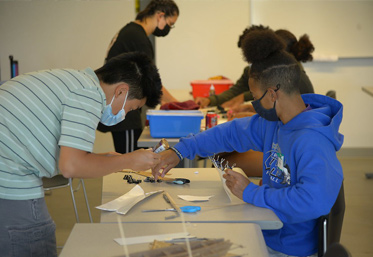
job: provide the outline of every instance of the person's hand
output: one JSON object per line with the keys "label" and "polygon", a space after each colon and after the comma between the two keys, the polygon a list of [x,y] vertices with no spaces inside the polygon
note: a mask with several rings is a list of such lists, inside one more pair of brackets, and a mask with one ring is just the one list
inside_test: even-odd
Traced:
{"label": "person's hand", "polygon": [[[165,151],[164,151],[159,154],[160,156],[160,162],[152,169],[152,173],[154,177],[155,180],[157,180],[159,176],[164,177],[168,171],[177,165],[180,161],[179,157],[177,155],[173,150],[169,149]],[[160,170],[162,170],[162,173],[160,173]]]}
{"label": "person's hand", "polygon": [[208,106],[210,103],[210,99],[208,98],[200,97],[196,97],[194,101],[201,107],[199,108],[204,108]]}
{"label": "person's hand", "polygon": [[239,173],[234,171],[231,169],[226,169],[224,174],[223,176],[226,180],[226,184],[233,194],[242,200],[243,198],[243,193],[246,187],[251,183],[249,179],[245,176]]}
{"label": "person's hand", "polygon": [[125,153],[126,157],[130,157],[131,161],[131,165],[130,168],[134,171],[143,171],[151,169],[155,167],[160,162],[160,158],[161,158],[160,154],[155,153],[150,149],[140,149],[126,154]]}
{"label": "person's hand", "polygon": [[227,101],[220,105],[224,108],[235,108],[244,103],[244,94],[241,94],[237,96],[228,101]]}

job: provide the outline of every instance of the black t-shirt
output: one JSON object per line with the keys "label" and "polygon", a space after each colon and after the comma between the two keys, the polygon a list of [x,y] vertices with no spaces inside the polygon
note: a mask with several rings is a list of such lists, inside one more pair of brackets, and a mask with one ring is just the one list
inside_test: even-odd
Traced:
{"label": "black t-shirt", "polygon": [[[154,52],[152,44],[145,31],[142,26],[134,22],[130,22],[120,30],[118,34],[112,39],[111,46],[108,52],[106,60],[108,60],[120,54],[128,52],[143,52],[150,58],[154,61]],[[102,132],[113,131],[121,131],[131,129],[142,129],[141,114],[141,110],[135,110],[127,113],[125,120],[116,125],[112,126],[106,126],[99,122],[98,130]]]}

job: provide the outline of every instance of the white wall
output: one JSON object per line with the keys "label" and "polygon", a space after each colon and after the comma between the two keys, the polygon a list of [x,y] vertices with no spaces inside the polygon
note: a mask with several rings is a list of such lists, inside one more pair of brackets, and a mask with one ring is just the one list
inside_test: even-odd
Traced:
{"label": "white wall", "polygon": [[[113,35],[124,25],[135,18],[134,0],[109,0],[83,1],[65,0],[57,1],[35,0],[33,1],[0,1],[0,54],[1,80],[9,79],[9,61],[8,56],[12,54],[19,63],[21,73],[48,68],[75,68],[79,69],[87,67],[97,68],[102,65],[108,45]],[[238,37],[250,22],[250,0],[176,0],[181,12],[175,27],[167,37],[156,39],[157,62],[164,85],[169,89],[187,92],[191,90],[190,81],[196,79],[205,79],[214,75],[224,75],[235,81],[240,76],[245,65],[240,51],[237,46]],[[373,86],[373,58],[359,59],[345,59],[330,63],[314,62],[304,66],[310,77],[317,93],[324,94],[331,89],[337,90],[337,98],[344,104],[344,119],[340,130],[345,136],[344,148],[373,148],[373,137],[371,133],[373,122],[373,99],[361,90],[361,86]]]}
{"label": "white wall", "polygon": [[235,81],[241,75],[246,64],[243,60],[241,52],[237,45],[238,39],[249,23],[249,0],[236,0],[232,1],[222,0],[176,0],[180,10],[180,16],[175,25],[176,26],[166,38],[156,38],[156,62],[161,74],[163,83],[167,88],[174,89],[186,89],[191,90],[190,81],[198,79],[204,79],[216,75],[224,75]]}
{"label": "white wall", "polygon": [[13,55],[15,60],[19,61],[20,73],[52,68],[71,68],[82,69],[88,66],[95,69],[103,65],[107,48],[114,34],[128,22],[134,19],[135,15],[134,1],[124,0],[86,1],[64,0],[60,1],[42,0],[32,1],[14,1],[0,2],[0,54],[1,80],[9,79],[10,73],[9,55]]}

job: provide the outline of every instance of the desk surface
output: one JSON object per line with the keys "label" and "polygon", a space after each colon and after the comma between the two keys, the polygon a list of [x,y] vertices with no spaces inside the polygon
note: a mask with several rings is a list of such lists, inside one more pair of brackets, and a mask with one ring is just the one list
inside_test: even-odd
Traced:
{"label": "desk surface", "polygon": [[[157,183],[153,183],[143,182],[139,184],[146,192],[161,190],[168,192],[178,206],[195,205],[201,206],[201,211],[192,214],[186,213],[184,215],[186,221],[196,223],[256,223],[263,229],[280,229],[283,224],[275,214],[271,210],[254,206],[244,202],[231,194],[232,202],[229,201],[229,198],[225,192],[217,170],[213,168],[175,168],[169,172],[173,178],[186,178],[190,180],[190,184],[181,185],[171,184],[165,182]],[[181,223],[181,217],[166,220],[165,217],[171,216],[173,212],[142,212],[142,210],[171,208],[169,204],[167,204],[160,193],[149,197],[136,204],[126,215],[121,215],[114,212],[101,211],[101,222],[105,223],[116,222],[119,215],[122,222],[129,223],[137,222],[146,223],[152,222],[165,223]],[[123,178],[126,173],[116,173],[104,177],[103,182],[102,204],[115,199],[131,190],[135,184],[128,184]],[[203,202],[189,202],[181,199],[176,195],[213,196],[209,201]],[[145,178],[138,175],[132,174],[134,178],[143,180]]]}
{"label": "desk surface", "polygon": [[[59,257],[86,257],[125,256],[124,249],[112,239],[122,237],[119,229],[118,224],[82,224],[76,223]],[[232,242],[233,244],[229,252],[238,255],[257,257],[269,257],[262,234],[259,226],[255,224],[221,224],[201,223],[197,224],[187,223],[186,228],[189,234],[196,237],[217,238],[223,238]],[[132,237],[162,234],[176,233],[180,233],[184,231],[181,224],[168,224],[154,223],[156,224],[132,223],[121,224],[127,238]],[[149,243],[144,244],[129,245],[128,248],[129,253],[133,253],[141,251],[149,250]]]}

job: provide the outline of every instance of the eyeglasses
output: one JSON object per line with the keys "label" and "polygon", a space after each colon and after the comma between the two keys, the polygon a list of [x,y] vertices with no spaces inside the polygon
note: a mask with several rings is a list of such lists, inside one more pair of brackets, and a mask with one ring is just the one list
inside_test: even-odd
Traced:
{"label": "eyeglasses", "polygon": [[165,16],[165,20],[167,24],[170,28],[171,29],[175,28],[175,24],[170,24],[167,20]]}

